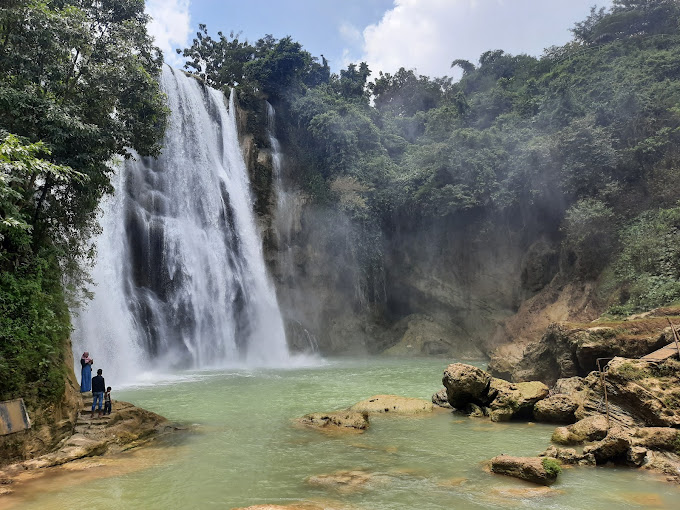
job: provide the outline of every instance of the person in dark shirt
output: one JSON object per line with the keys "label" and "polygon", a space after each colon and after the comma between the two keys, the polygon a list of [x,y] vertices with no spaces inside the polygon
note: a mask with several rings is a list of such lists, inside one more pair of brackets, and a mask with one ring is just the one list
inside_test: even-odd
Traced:
{"label": "person in dark shirt", "polygon": [[104,393],[106,390],[105,380],[102,376],[102,369],[97,369],[97,376],[92,378],[92,390],[93,400],[91,412],[92,417],[94,417],[95,406],[96,406],[98,402],[98,417],[102,417],[102,404]]}

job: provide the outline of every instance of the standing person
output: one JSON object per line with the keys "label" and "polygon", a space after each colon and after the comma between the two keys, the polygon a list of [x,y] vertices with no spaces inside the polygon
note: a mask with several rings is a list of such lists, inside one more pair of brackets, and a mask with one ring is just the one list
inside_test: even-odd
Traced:
{"label": "standing person", "polygon": [[102,369],[97,369],[97,375],[92,380],[92,390],[93,400],[91,412],[91,416],[94,417],[94,413],[95,407],[98,402],[98,417],[102,417],[102,404],[104,393],[106,389],[105,381],[102,375]]}
{"label": "standing person", "polygon": [[91,375],[93,360],[89,356],[89,352],[85,351],[82,356],[80,361],[81,363],[81,393],[91,391],[91,382],[92,378]]}
{"label": "standing person", "polygon": [[111,397],[110,393],[112,388],[111,387],[107,387],[105,392],[104,395],[104,415],[108,415],[111,414]]}

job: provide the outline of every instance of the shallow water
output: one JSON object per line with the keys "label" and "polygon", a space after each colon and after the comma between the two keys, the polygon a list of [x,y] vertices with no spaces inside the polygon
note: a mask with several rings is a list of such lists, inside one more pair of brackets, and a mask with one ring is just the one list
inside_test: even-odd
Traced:
{"label": "shallow water", "polygon": [[[336,508],[369,509],[490,509],[679,508],[680,490],[643,471],[621,468],[576,468],[564,470],[557,484],[546,494],[534,492],[530,484],[484,472],[480,463],[498,454],[535,455],[547,447],[553,426],[526,423],[498,424],[445,412],[426,417],[374,417],[366,434],[334,436],[292,426],[293,419],[307,413],[343,408],[372,395],[385,393],[429,399],[438,388],[446,362],[439,360],[369,360],[334,360],[321,366],[283,370],[254,370],[212,371],[177,374],[155,385],[142,385],[113,392],[114,399],[130,401],[174,420],[200,424],[199,433],[178,436],[173,440],[182,444],[159,464],[123,474],[113,471],[111,477],[95,479],[83,475],[83,482],[35,484],[18,508],[46,510],[68,508],[127,509],[188,509],[227,508],[269,503],[285,504],[300,501],[322,501]],[[307,477],[347,470],[364,470],[377,476],[359,492],[340,492],[307,484]]]}

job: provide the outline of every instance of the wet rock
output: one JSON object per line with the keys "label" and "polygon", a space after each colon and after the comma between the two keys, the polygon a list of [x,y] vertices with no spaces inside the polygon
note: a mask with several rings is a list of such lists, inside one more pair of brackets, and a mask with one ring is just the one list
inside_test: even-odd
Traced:
{"label": "wet rock", "polygon": [[487,416],[485,409],[475,404],[470,403],[466,405],[463,411],[471,417],[479,418]]}
{"label": "wet rock", "polygon": [[327,431],[364,432],[369,426],[368,414],[357,412],[344,410],[327,413],[311,413],[300,418],[296,421],[302,425]]}
{"label": "wet rock", "polygon": [[553,459],[548,459],[544,457],[517,457],[502,455],[491,459],[491,471],[495,473],[522,479],[528,481],[542,485],[550,485],[556,481],[559,472],[559,468],[555,469],[552,467],[558,462]]}
{"label": "wet rock", "polygon": [[573,423],[575,420],[575,415],[578,405],[574,399],[568,395],[562,394],[557,394],[537,402],[534,407],[534,417],[538,422],[559,423]]}
{"label": "wet rock", "polygon": [[608,431],[608,426],[606,417],[599,415],[586,418],[566,427],[558,427],[553,434],[551,440],[556,443],[565,445],[580,444],[584,442],[604,439]]}
{"label": "wet rock", "polygon": [[356,470],[351,471],[338,471],[334,473],[311,476],[305,480],[309,485],[333,489],[343,492],[353,492],[360,490],[374,478],[373,474],[364,471]]}
{"label": "wet rock", "polygon": [[639,446],[633,446],[628,449],[626,455],[626,459],[627,463],[631,464],[637,467],[641,466],[644,462],[647,455],[647,449],[643,447]]}
{"label": "wet rock", "polygon": [[412,415],[424,413],[429,413],[433,411],[433,403],[426,400],[392,395],[376,395],[365,400],[359,402],[350,407],[348,411],[367,414],[383,414]]}
{"label": "wet rock", "polygon": [[536,381],[520,383],[510,383],[500,379],[492,378],[489,391],[493,398],[489,406],[492,421],[505,421],[515,418],[519,418],[523,417],[528,418],[532,416],[534,404],[540,400],[545,399],[549,393],[548,387],[543,383]]}
{"label": "wet rock", "polygon": [[491,489],[490,493],[494,496],[502,498],[523,500],[535,498],[542,498],[560,495],[564,493],[564,491],[558,490],[548,487],[499,487]]}
{"label": "wet rock", "polygon": [[431,399],[433,404],[440,407],[447,408],[452,408],[447,399],[446,388],[442,388],[441,390],[434,394],[433,394]]}
{"label": "wet rock", "polygon": [[595,457],[597,464],[602,464],[611,461],[617,461],[622,459],[631,445],[631,441],[629,433],[621,427],[613,427],[603,440],[598,441],[591,445],[584,447],[583,454],[591,454]]}
{"label": "wet rock", "polygon": [[562,464],[573,465],[596,465],[595,457],[592,454],[586,455],[579,453],[575,450],[571,448],[558,448],[554,446],[550,446],[548,449],[538,456],[545,457],[550,457],[559,460]]}
{"label": "wet rock", "polygon": [[473,403],[482,406],[487,405],[490,401],[488,392],[491,381],[491,377],[484,371],[476,367],[466,364],[456,363],[448,366],[444,373],[442,381],[446,389],[448,402],[455,408],[460,409],[464,408],[466,404]]}

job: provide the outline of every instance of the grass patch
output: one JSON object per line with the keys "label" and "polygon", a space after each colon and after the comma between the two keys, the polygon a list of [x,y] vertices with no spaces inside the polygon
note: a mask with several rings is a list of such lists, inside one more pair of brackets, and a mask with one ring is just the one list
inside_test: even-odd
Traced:
{"label": "grass patch", "polygon": [[616,374],[623,379],[633,381],[644,379],[650,375],[647,371],[636,366],[631,363],[624,363],[616,368]]}
{"label": "grass patch", "polygon": [[546,457],[542,461],[542,465],[545,470],[550,477],[557,477],[561,473],[562,469],[560,463],[555,459]]}

